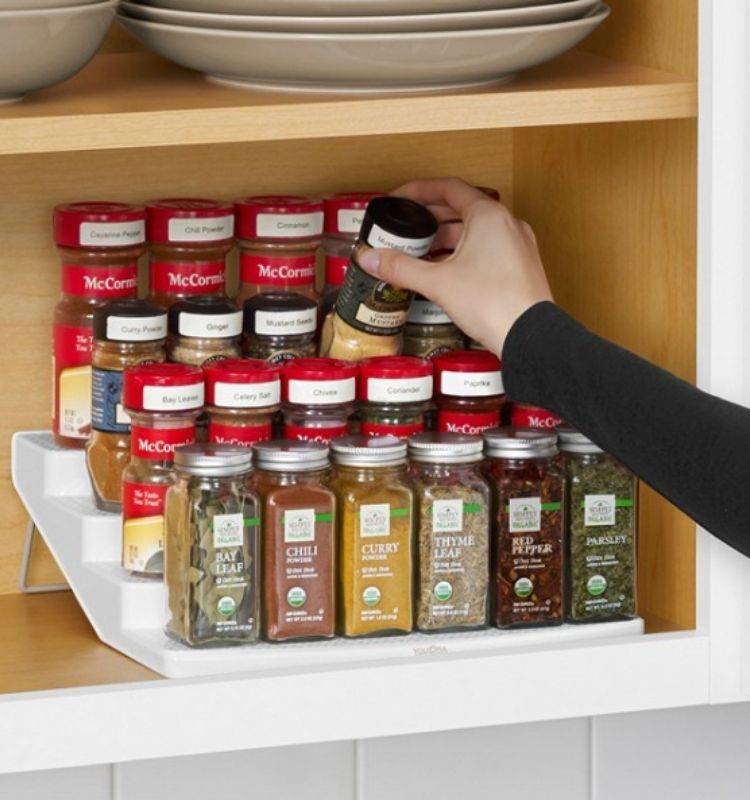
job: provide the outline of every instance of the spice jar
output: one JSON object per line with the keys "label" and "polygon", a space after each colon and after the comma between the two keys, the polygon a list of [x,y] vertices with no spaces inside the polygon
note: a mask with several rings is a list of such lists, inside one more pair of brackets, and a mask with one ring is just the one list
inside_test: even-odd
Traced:
{"label": "spice jar", "polygon": [[108,300],[137,296],[138,260],[145,250],[145,209],[139,206],[108,202],[83,202],[56,206],[53,217],[54,237],[61,259],[62,294],[54,312],[53,337],[53,393],[52,428],[55,442],[63,447],[84,448],[91,429],[91,362],[93,346],[93,313],[95,308]]}
{"label": "spice jar", "polygon": [[570,427],[563,427],[558,431],[567,483],[566,534],[567,546],[566,593],[566,619],[571,622],[591,622],[633,618],[636,614],[636,556],[637,534],[637,479],[629,470],[583,435]]}
{"label": "spice jar", "polygon": [[164,199],[147,204],[147,232],[150,254],[149,278],[150,300],[167,308],[177,301],[199,295],[225,295],[226,258],[233,246],[234,212],[232,204],[202,199]]}
{"label": "spice jar", "polygon": [[257,196],[238,200],[235,204],[236,235],[240,249],[240,286],[237,302],[241,304],[250,297],[267,292],[292,292],[304,295],[318,302],[320,298],[315,290],[316,264],[316,250],[320,244],[323,227],[323,206],[320,200],[299,196]]}
{"label": "spice jar", "polygon": [[514,403],[511,404],[510,423],[512,427],[529,428],[554,429],[563,424],[563,420],[548,410],[538,407]]}
{"label": "spice jar", "polygon": [[263,293],[250,298],[244,302],[244,327],[243,352],[245,356],[265,360],[273,364],[279,364],[292,359],[307,356],[314,356],[316,351],[314,339],[317,326],[318,307],[316,302],[306,296],[289,293]]}
{"label": "spice jar", "polygon": [[242,329],[242,313],[230,299],[206,296],[180,301],[169,308],[169,337],[167,347],[169,361],[199,367],[211,362],[227,358],[237,358],[241,357],[240,340]]}
{"label": "spice jar", "polygon": [[130,459],[130,422],[122,407],[123,370],[127,367],[150,362],[163,362],[165,358],[164,346],[167,332],[167,315],[162,308],[146,301],[127,299],[107,303],[94,311],[94,344],[92,360],[92,435],[87,445],[86,458],[96,504],[100,509],[115,512],[121,509],[122,473]]}
{"label": "spice jar", "polygon": [[407,356],[382,356],[361,361],[358,384],[358,393],[360,417],[360,433],[371,436],[392,435],[402,439],[425,430],[425,414],[432,398],[433,384],[433,370],[430,362]]}
{"label": "spice jar", "polygon": [[296,441],[274,441],[257,444],[254,450],[256,469],[253,485],[262,500],[263,538],[263,634],[267,640],[275,642],[333,637],[336,629],[335,568],[335,496],[327,486],[330,470],[328,447],[324,444]]}
{"label": "spice jar", "polygon": [[148,364],[125,368],[123,382],[123,403],[131,421],[131,459],[122,476],[122,505],[123,517],[122,566],[130,572],[147,577],[161,577],[163,570],[163,547],[164,505],[166,493],[174,478],[172,464],[175,448],[194,443],[196,420],[204,403],[204,388],[203,375],[200,369],[176,364]]}
{"label": "spice jar", "polygon": [[376,355],[395,355],[400,352],[402,333],[413,295],[410,291],[378,280],[359,267],[358,259],[362,253],[371,248],[392,248],[419,258],[427,253],[437,230],[437,221],[428,209],[408,199],[388,196],[375,198],[369,204],[365,213],[359,237],[351,256],[344,283],[337,298],[334,309],[326,316],[321,332],[320,355],[352,361],[359,361]]}
{"label": "spice jar", "polygon": [[323,198],[324,216],[324,232],[322,243],[325,261],[325,271],[324,286],[321,297],[321,318],[324,318],[334,305],[340,289],[343,284],[351,253],[359,235],[364,216],[364,212],[370,200],[381,195],[375,192],[352,192],[335,194]]}
{"label": "spice jar", "polygon": [[414,495],[406,474],[406,443],[390,436],[373,438],[357,435],[338,438],[331,443],[334,472],[331,486],[337,497],[338,509],[339,633],[349,637],[373,636],[411,632],[413,625],[413,561]]}
{"label": "spice jar", "polygon": [[478,351],[456,351],[437,356],[433,361],[435,368],[435,397],[438,408],[437,431],[477,435],[500,424],[501,412],[505,399],[500,360],[491,353]]}
{"label": "spice jar", "polygon": [[479,471],[483,447],[480,437],[443,433],[414,435],[408,442],[411,475],[413,479],[417,517],[418,568],[416,625],[419,630],[430,632],[484,627],[488,620],[488,598],[490,567],[490,488]]}
{"label": "spice jar", "polygon": [[463,334],[444,311],[436,304],[421,296],[416,296],[411,306],[404,331],[403,348],[403,354],[429,359],[446,352],[463,350],[465,346],[465,339]]}
{"label": "spice jar", "polygon": [[486,471],[493,491],[496,517],[494,534],[495,596],[495,624],[501,628],[553,625],[561,625],[563,617],[563,509],[564,478],[554,459],[557,454],[556,434],[544,431],[527,429],[500,428],[484,432],[485,454],[489,460]]}
{"label": "spice jar", "polygon": [[195,647],[254,643],[258,640],[260,596],[259,549],[260,506],[257,495],[246,486],[252,466],[250,450],[229,445],[203,444],[180,447],[175,451],[174,464],[177,479],[166,496],[165,571],[168,600],[167,635],[184,644]]}
{"label": "spice jar", "polygon": [[284,426],[284,438],[327,443],[336,437],[344,435],[347,430],[347,420],[353,411],[356,389],[357,366],[340,360],[320,358],[303,358],[287,362],[281,371]]}
{"label": "spice jar", "polygon": [[273,415],[280,409],[280,377],[278,368],[256,359],[225,359],[204,366],[206,412],[208,416],[208,442],[220,444],[230,444],[249,447],[256,443],[272,438]]}

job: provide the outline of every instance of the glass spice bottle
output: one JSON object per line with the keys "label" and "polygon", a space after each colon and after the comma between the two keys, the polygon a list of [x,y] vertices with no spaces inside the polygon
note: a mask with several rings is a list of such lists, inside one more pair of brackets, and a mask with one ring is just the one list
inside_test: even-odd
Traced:
{"label": "glass spice bottle", "polygon": [[397,354],[401,351],[402,333],[413,296],[411,291],[377,280],[359,267],[358,259],[363,252],[372,248],[392,248],[419,258],[427,254],[438,227],[438,222],[428,209],[408,199],[388,196],[374,198],[366,209],[359,237],[351,255],[344,283],[337,298],[334,309],[325,318],[321,331],[320,355],[351,361],[359,361],[372,356]]}
{"label": "glass spice bottle", "polygon": [[173,362],[199,367],[212,362],[227,358],[241,358],[240,340],[242,329],[242,313],[230,299],[207,296],[203,296],[177,302],[169,308],[169,336],[167,346],[168,359]]}
{"label": "glass spice bottle", "polygon": [[334,471],[331,486],[337,497],[338,516],[339,590],[339,632],[346,637],[378,636],[410,632],[413,627],[413,594],[414,494],[406,474],[406,443],[390,436],[373,438],[357,435],[338,438],[331,443]]}
{"label": "glass spice bottle", "polygon": [[174,454],[175,482],[167,494],[165,533],[165,572],[168,600],[167,635],[191,647],[222,646],[254,643],[258,640],[260,599],[259,546],[260,507],[258,496],[247,486],[252,467],[250,450],[220,443],[181,446]]}
{"label": "glass spice bottle", "polygon": [[484,432],[485,451],[488,461],[485,471],[493,491],[495,519],[493,564],[495,572],[495,624],[501,628],[559,625],[563,620],[563,511],[564,481],[562,473],[555,461],[557,451],[556,434],[538,430],[499,428]]}
{"label": "glass spice bottle", "polygon": [[54,311],[53,336],[53,393],[52,430],[56,444],[71,448],[84,448],[91,431],[91,361],[93,346],[93,313],[96,307],[111,299],[135,298],[137,294],[138,260],[145,250],[145,209],[139,206],[110,202],[83,202],[56,206],[53,216],[54,238],[61,260],[62,295]]}
{"label": "glass spice bottle", "polygon": [[235,201],[235,226],[240,252],[240,287],[237,299],[239,304],[258,294],[269,292],[292,292],[309,297],[317,303],[320,299],[315,289],[316,267],[316,251],[321,242],[323,226],[323,206],[321,200],[300,196],[254,196]]}
{"label": "glass spice bottle", "polygon": [[465,349],[465,338],[463,334],[444,311],[436,304],[423,297],[418,295],[414,300],[411,306],[404,331],[403,350],[404,354],[428,359],[432,359],[443,353]]}
{"label": "glass spice bottle", "polygon": [[208,418],[208,442],[237,445],[247,447],[272,438],[272,427],[274,415],[280,408],[280,377],[278,368],[256,359],[226,359],[207,365],[203,368],[205,383],[205,401]]}
{"label": "glass spice bottle", "polygon": [[131,421],[131,459],[122,476],[122,504],[123,518],[122,567],[133,574],[158,578],[163,574],[163,540],[165,495],[174,478],[172,467],[175,448],[194,443],[197,418],[204,404],[204,384],[202,371],[198,368],[175,364],[148,364],[125,368],[123,382],[123,403]]}
{"label": "glass spice bottle", "polygon": [[436,357],[432,362],[435,368],[435,399],[438,409],[437,428],[439,432],[447,432],[477,435],[500,424],[501,412],[505,399],[500,361],[493,353],[466,350],[445,353]]}
{"label": "glass spice bottle", "polygon": [[636,614],[637,497],[638,480],[628,469],[573,428],[563,426],[558,432],[567,482],[566,529],[567,552],[566,587],[566,621],[578,623],[633,618]]}
{"label": "glass spice bottle", "polygon": [[429,407],[433,390],[433,369],[430,363],[421,359],[405,356],[383,356],[367,359],[360,363],[358,386],[360,433],[371,436],[391,435],[403,439],[425,430],[425,414]]}
{"label": "glass spice bottle", "polygon": [[347,422],[353,411],[356,391],[357,366],[343,361],[316,357],[297,359],[286,363],[281,371],[282,385],[282,409],[284,420],[284,438],[327,443],[336,437],[344,435],[347,430]]}
{"label": "glass spice bottle", "polygon": [[177,301],[199,295],[225,296],[226,258],[233,246],[234,214],[233,204],[203,199],[164,199],[147,204],[147,232],[150,256],[149,277],[150,301],[167,308]]}
{"label": "glass spice bottle", "polygon": [[515,403],[511,403],[510,422],[512,427],[526,428],[555,429],[563,424],[563,420],[551,412],[543,408]]}
{"label": "glass spice bottle", "polygon": [[317,327],[318,304],[306,296],[289,293],[264,293],[246,300],[243,307],[244,319],[243,354],[248,357],[265,360],[272,364],[279,364],[295,358],[315,355],[316,349],[314,340]]}
{"label": "glass spice bottle", "polygon": [[479,471],[483,447],[480,437],[443,433],[427,433],[414,435],[408,442],[410,473],[413,480],[417,513],[417,534],[418,564],[416,626],[418,630],[429,632],[485,627],[488,621],[488,600],[490,569],[490,487]]}
{"label": "glass spice bottle", "polygon": [[336,634],[335,570],[335,496],[327,486],[330,470],[328,447],[324,444],[296,441],[272,441],[257,444],[254,449],[256,468],[252,484],[262,500],[263,538],[263,636],[273,642],[330,638]]}
{"label": "glass spice bottle", "polygon": [[167,314],[162,308],[144,300],[126,299],[106,303],[94,312],[94,341],[92,361],[92,435],[87,444],[86,458],[97,507],[103,510],[117,512],[121,509],[122,473],[130,459],[130,422],[122,407],[123,371],[126,367],[165,360],[164,345],[167,333]]}

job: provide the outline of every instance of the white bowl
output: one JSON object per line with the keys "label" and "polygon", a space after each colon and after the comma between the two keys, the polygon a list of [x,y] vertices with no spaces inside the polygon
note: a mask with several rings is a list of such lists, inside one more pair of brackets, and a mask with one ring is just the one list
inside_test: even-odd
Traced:
{"label": "white bowl", "polygon": [[117,0],[59,9],[27,11],[0,11],[0,102],[9,102],[17,100],[27,93],[64,81],[84,67],[96,53],[107,34],[114,16]]}
{"label": "white bowl", "polygon": [[106,0],[0,0],[0,12],[9,11],[30,11],[48,9],[66,8],[74,6],[87,5],[104,2]]}
{"label": "white bowl", "polygon": [[590,14],[579,20],[529,27],[419,33],[331,34],[278,33],[218,30],[169,25],[121,17],[122,24],[149,49],[183,66],[198,70],[216,80],[247,87],[316,92],[420,91],[487,83],[507,79],[517,72],[550,60],[573,47],[595,29],[609,14],[610,8],[602,3]]}
{"label": "white bowl", "polygon": [[121,2],[120,13],[133,18],[168,24],[237,31],[253,31],[321,33],[351,32],[364,33],[461,30],[546,24],[579,18],[598,4],[601,0],[568,0],[568,1],[528,7],[449,13],[377,16],[355,16],[339,17],[243,15],[204,13],[157,8],[136,2]]}

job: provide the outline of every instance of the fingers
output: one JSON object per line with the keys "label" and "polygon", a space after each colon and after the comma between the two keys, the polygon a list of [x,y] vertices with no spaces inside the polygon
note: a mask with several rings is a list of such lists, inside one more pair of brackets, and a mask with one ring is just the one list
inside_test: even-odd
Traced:
{"label": "fingers", "polygon": [[412,290],[420,294],[430,294],[430,286],[434,287],[438,265],[433,263],[422,261],[397,251],[373,249],[362,253],[359,257],[358,262],[362,269],[380,280],[390,284]]}
{"label": "fingers", "polygon": [[479,189],[458,178],[443,178],[410,182],[395,190],[392,194],[396,196],[405,197],[416,201],[428,206],[446,206],[454,210],[461,218],[471,205],[479,200],[487,200],[487,195]]}

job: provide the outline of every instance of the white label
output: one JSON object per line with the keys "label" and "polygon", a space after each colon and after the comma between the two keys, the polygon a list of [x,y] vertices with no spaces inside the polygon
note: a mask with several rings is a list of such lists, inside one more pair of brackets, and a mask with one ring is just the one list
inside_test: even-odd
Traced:
{"label": "white label", "polygon": [[234,218],[231,214],[223,217],[196,219],[175,218],[169,220],[168,232],[169,240],[173,242],[181,241],[188,242],[206,242],[223,240],[233,238],[234,228]]}
{"label": "white label", "polygon": [[537,497],[530,498],[513,498],[509,500],[509,533],[537,532],[541,530],[541,498]]}
{"label": "white label", "polygon": [[408,320],[411,323],[429,325],[438,325],[451,324],[452,320],[438,305],[427,300],[414,300],[409,311]]}
{"label": "white label", "polygon": [[345,379],[308,381],[289,379],[288,394],[290,403],[313,405],[326,405],[351,402],[355,397],[355,377]]}
{"label": "white label", "polygon": [[452,500],[435,500],[433,503],[432,522],[433,532],[438,533],[455,533],[463,531],[463,501],[459,499]]}
{"label": "white label", "polygon": [[586,527],[605,526],[611,526],[616,524],[616,496],[613,494],[605,495],[585,495],[584,506],[585,514],[584,523]]}
{"label": "white label", "polygon": [[381,537],[390,536],[390,504],[368,504],[360,506],[359,517],[359,523],[360,537],[366,538],[371,537]]}
{"label": "white label", "polygon": [[256,232],[258,237],[281,238],[304,238],[321,234],[323,229],[323,211],[299,214],[258,214],[256,224]]}
{"label": "white label", "polygon": [[389,233],[384,230],[377,225],[374,224],[367,238],[368,243],[373,247],[395,249],[417,258],[421,257],[428,253],[434,237],[432,236],[420,239],[408,238]]}
{"label": "white label", "polygon": [[460,396],[490,396],[504,394],[504,389],[501,371],[485,372],[455,372],[445,370],[441,375],[441,383],[440,390],[442,394]]}
{"label": "white label", "polygon": [[107,318],[107,338],[116,340],[133,342],[144,341],[151,341],[166,338],[167,332],[167,315],[160,315],[151,317],[135,318],[127,318],[111,316]]}
{"label": "white label", "polygon": [[358,234],[361,228],[365,213],[365,209],[340,209],[337,215],[337,222],[338,228],[341,233],[347,233]]}
{"label": "white label", "polygon": [[296,510],[287,510],[284,514],[284,543],[311,542],[315,540],[315,513],[314,509],[298,509]]}
{"label": "white label", "polygon": [[369,378],[367,385],[367,397],[369,401],[386,403],[391,402],[418,402],[432,399],[433,389],[433,376],[428,376],[413,378],[397,378],[393,379],[379,378]]}
{"label": "white label", "polygon": [[359,305],[356,315],[356,320],[362,323],[376,328],[391,329],[398,328],[404,325],[406,321],[408,312],[405,310],[401,310],[389,312],[373,310],[364,304]]}
{"label": "white label", "polygon": [[255,315],[255,332],[260,335],[278,335],[282,336],[307,334],[315,331],[317,324],[317,307],[308,309],[278,312],[279,311],[257,311]]}
{"label": "white label", "polygon": [[89,245],[103,247],[113,247],[144,243],[146,239],[145,234],[145,220],[114,222],[105,223],[95,222],[81,222],[79,236],[81,245]]}
{"label": "white label", "polygon": [[204,385],[202,382],[197,384],[165,387],[149,386],[143,388],[143,405],[145,410],[159,411],[164,410],[188,410],[202,407],[204,403]]}
{"label": "white label", "polygon": [[215,515],[213,519],[213,542],[215,548],[238,547],[242,547],[244,542],[244,519],[243,514],[239,513],[231,514]]}
{"label": "white label", "polygon": [[214,386],[214,405],[219,407],[236,408],[252,408],[276,405],[280,402],[280,382],[276,380],[262,383],[235,383],[217,382]]}
{"label": "white label", "polygon": [[242,312],[238,311],[225,314],[199,314],[184,312],[179,313],[179,334],[185,336],[199,338],[229,338],[240,335],[242,331]]}

